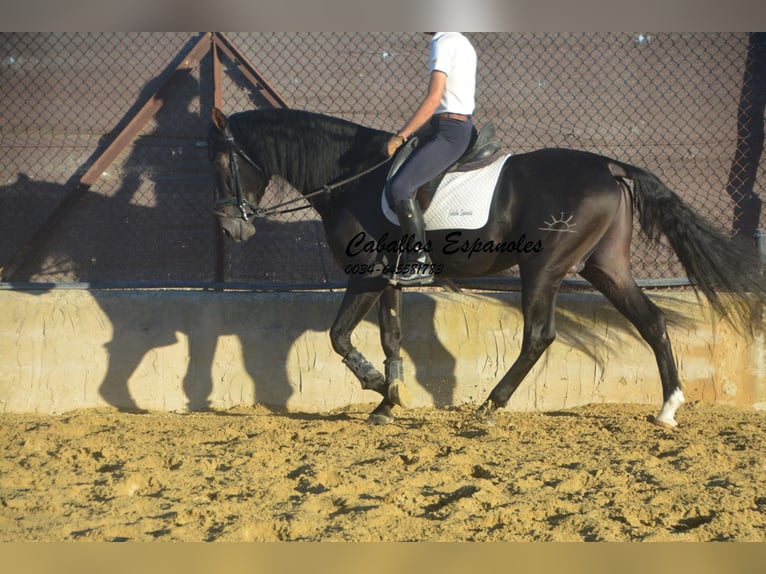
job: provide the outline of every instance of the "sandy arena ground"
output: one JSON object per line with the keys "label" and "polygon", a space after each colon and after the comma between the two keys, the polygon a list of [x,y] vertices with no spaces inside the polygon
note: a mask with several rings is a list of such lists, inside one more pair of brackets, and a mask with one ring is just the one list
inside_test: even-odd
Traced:
{"label": "sandy arena ground", "polygon": [[644,405],[595,405],[554,413],[500,413],[493,427],[483,427],[472,418],[473,407],[400,411],[396,423],[380,428],[364,424],[371,406],[361,405],[326,414],[275,413],[263,407],[244,407],[224,412],[127,414],[109,410],[78,411],[57,416],[0,414],[0,541],[9,541],[625,541],[766,541],[766,413],[703,403],[691,403],[680,408],[678,430],[665,430],[647,422],[655,407]]}

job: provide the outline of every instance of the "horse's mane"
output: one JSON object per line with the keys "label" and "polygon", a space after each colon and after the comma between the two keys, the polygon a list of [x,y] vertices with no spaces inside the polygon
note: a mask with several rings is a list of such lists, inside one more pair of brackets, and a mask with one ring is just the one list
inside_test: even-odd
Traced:
{"label": "horse's mane", "polygon": [[306,111],[287,109],[264,109],[237,113],[230,116],[229,125],[235,139],[269,175],[280,175],[298,189],[310,191],[360,172],[383,159],[382,150],[383,144],[390,135],[385,132],[362,126],[343,119]]}

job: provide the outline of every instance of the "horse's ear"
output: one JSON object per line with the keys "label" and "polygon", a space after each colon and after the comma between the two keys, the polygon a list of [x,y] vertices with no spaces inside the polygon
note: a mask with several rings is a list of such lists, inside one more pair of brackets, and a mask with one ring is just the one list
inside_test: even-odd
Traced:
{"label": "horse's ear", "polygon": [[213,123],[216,127],[221,133],[226,133],[227,124],[227,120],[226,115],[219,109],[213,106],[211,115]]}

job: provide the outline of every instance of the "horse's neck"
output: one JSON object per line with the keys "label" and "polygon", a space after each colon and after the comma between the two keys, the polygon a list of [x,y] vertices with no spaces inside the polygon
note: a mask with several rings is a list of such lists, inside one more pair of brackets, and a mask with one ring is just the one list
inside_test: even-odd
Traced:
{"label": "horse's neck", "polygon": [[[278,165],[278,175],[304,194],[313,192],[342,181],[353,178],[373,166],[381,160],[381,156],[373,151],[381,148],[386,136],[371,131],[363,140],[349,138],[345,141],[336,141],[331,144],[322,144],[323,140],[320,136],[313,140],[311,134],[302,134],[291,141],[287,138],[282,142],[285,147],[280,152],[280,156],[287,159],[289,165]],[[377,146],[377,140],[382,142]]]}

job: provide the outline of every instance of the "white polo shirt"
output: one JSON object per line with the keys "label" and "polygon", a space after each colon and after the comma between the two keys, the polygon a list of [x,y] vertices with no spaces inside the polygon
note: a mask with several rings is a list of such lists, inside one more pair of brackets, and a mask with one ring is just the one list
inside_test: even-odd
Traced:
{"label": "white polo shirt", "polygon": [[439,106],[435,113],[447,112],[468,115],[473,114],[475,106],[475,92],[477,61],[476,52],[467,38],[459,32],[437,32],[432,39],[430,45],[429,74],[434,71],[444,72],[447,76],[446,87]]}

